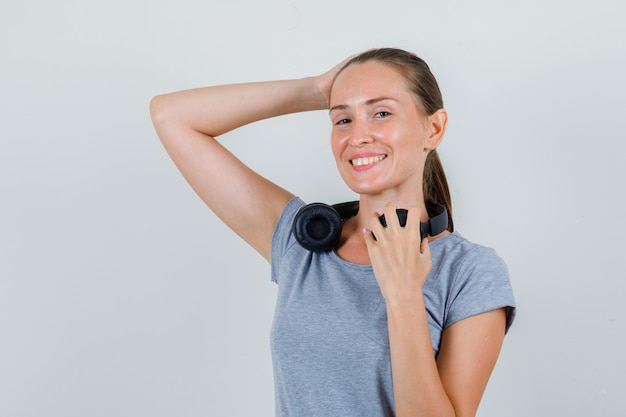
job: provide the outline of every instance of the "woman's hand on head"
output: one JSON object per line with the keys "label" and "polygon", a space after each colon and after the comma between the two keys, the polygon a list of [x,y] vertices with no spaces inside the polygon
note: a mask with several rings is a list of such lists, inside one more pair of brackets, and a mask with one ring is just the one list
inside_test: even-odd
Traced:
{"label": "woman's hand on head", "polygon": [[326,72],[315,77],[319,92],[321,96],[325,103],[325,107],[329,108],[330,95],[335,78],[341,70],[350,60],[357,55],[351,55],[336,65]]}
{"label": "woman's hand on head", "polygon": [[385,208],[384,213],[387,223],[387,228],[379,222],[379,213],[374,213],[369,222],[369,227],[363,230],[364,236],[374,273],[385,299],[398,295],[416,294],[421,293],[423,285],[432,266],[429,244],[427,239],[421,240],[420,231],[420,208],[412,207],[408,210],[406,227],[401,227],[396,213],[396,206],[391,204]]}

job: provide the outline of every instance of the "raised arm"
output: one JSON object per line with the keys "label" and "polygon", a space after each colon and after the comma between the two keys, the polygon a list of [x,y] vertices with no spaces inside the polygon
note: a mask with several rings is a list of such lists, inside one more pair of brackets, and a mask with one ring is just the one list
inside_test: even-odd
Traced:
{"label": "raised arm", "polygon": [[245,165],[215,139],[219,135],[255,121],[291,113],[328,108],[328,96],[334,69],[320,76],[291,80],[240,84],[209,87],[184,91],[158,96],[152,99],[150,106],[153,122],[159,137],[171,158],[196,193],[224,222],[269,261],[271,240],[275,225],[285,205],[292,196],[289,192],[264,178]]}

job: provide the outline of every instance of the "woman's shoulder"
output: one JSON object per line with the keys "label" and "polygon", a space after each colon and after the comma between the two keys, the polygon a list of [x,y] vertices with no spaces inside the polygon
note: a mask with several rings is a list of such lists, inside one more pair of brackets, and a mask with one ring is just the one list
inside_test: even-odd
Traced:
{"label": "woman's shoulder", "polygon": [[286,252],[297,243],[292,232],[293,223],[294,219],[301,207],[305,205],[304,201],[298,197],[294,196],[286,204],[276,224],[272,237],[270,255],[270,262],[273,268],[277,267]]}
{"label": "woman's shoulder", "polygon": [[507,331],[515,316],[515,302],[508,268],[503,258],[492,248],[472,241],[464,237],[459,232],[455,232],[441,240],[432,251],[434,268],[437,272],[431,284],[445,292],[450,299],[454,300],[454,309],[448,313],[448,325],[468,316],[502,307],[506,307],[507,317]]}
{"label": "woman's shoulder", "polygon": [[457,231],[441,238],[434,240],[431,244],[431,249],[435,250],[443,255],[461,257],[468,257],[472,258],[477,257],[494,257],[499,258],[494,248],[481,244],[475,242],[467,238]]}
{"label": "woman's shoulder", "polygon": [[284,243],[283,244],[288,242],[291,238],[292,226],[294,219],[298,212],[305,204],[301,198],[294,196],[286,204],[276,224],[272,239],[272,245]]}
{"label": "woman's shoulder", "polygon": [[488,276],[495,280],[509,281],[509,272],[505,261],[497,252],[494,248],[474,242],[455,231],[451,234],[440,239],[435,240],[431,245],[431,253],[433,260],[439,270],[446,271],[452,275],[451,279],[458,280],[461,275],[470,279],[480,277],[485,280]]}

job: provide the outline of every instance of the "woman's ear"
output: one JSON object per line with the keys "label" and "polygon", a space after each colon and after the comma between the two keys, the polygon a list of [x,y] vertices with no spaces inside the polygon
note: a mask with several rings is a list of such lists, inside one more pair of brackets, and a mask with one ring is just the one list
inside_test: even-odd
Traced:
{"label": "woman's ear", "polygon": [[440,109],[428,117],[428,124],[429,134],[425,146],[427,150],[431,150],[437,148],[443,139],[447,125],[448,117],[447,113],[444,109]]}

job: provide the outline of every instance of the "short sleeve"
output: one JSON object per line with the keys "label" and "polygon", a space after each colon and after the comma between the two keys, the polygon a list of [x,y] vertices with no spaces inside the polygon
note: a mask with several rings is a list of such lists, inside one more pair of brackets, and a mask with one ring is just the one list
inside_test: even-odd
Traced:
{"label": "short sleeve", "polygon": [[292,232],[292,227],[293,221],[298,211],[305,203],[298,197],[293,197],[287,204],[283,210],[275,228],[272,238],[270,257],[271,271],[271,281],[278,283],[278,274],[280,261],[289,248],[297,242]]}
{"label": "short sleeve", "polygon": [[501,308],[505,308],[507,317],[506,330],[511,326],[516,312],[516,306],[510,280],[508,268],[504,262],[493,249],[479,246],[468,252],[462,260],[451,288],[445,328],[463,319],[482,313]]}

